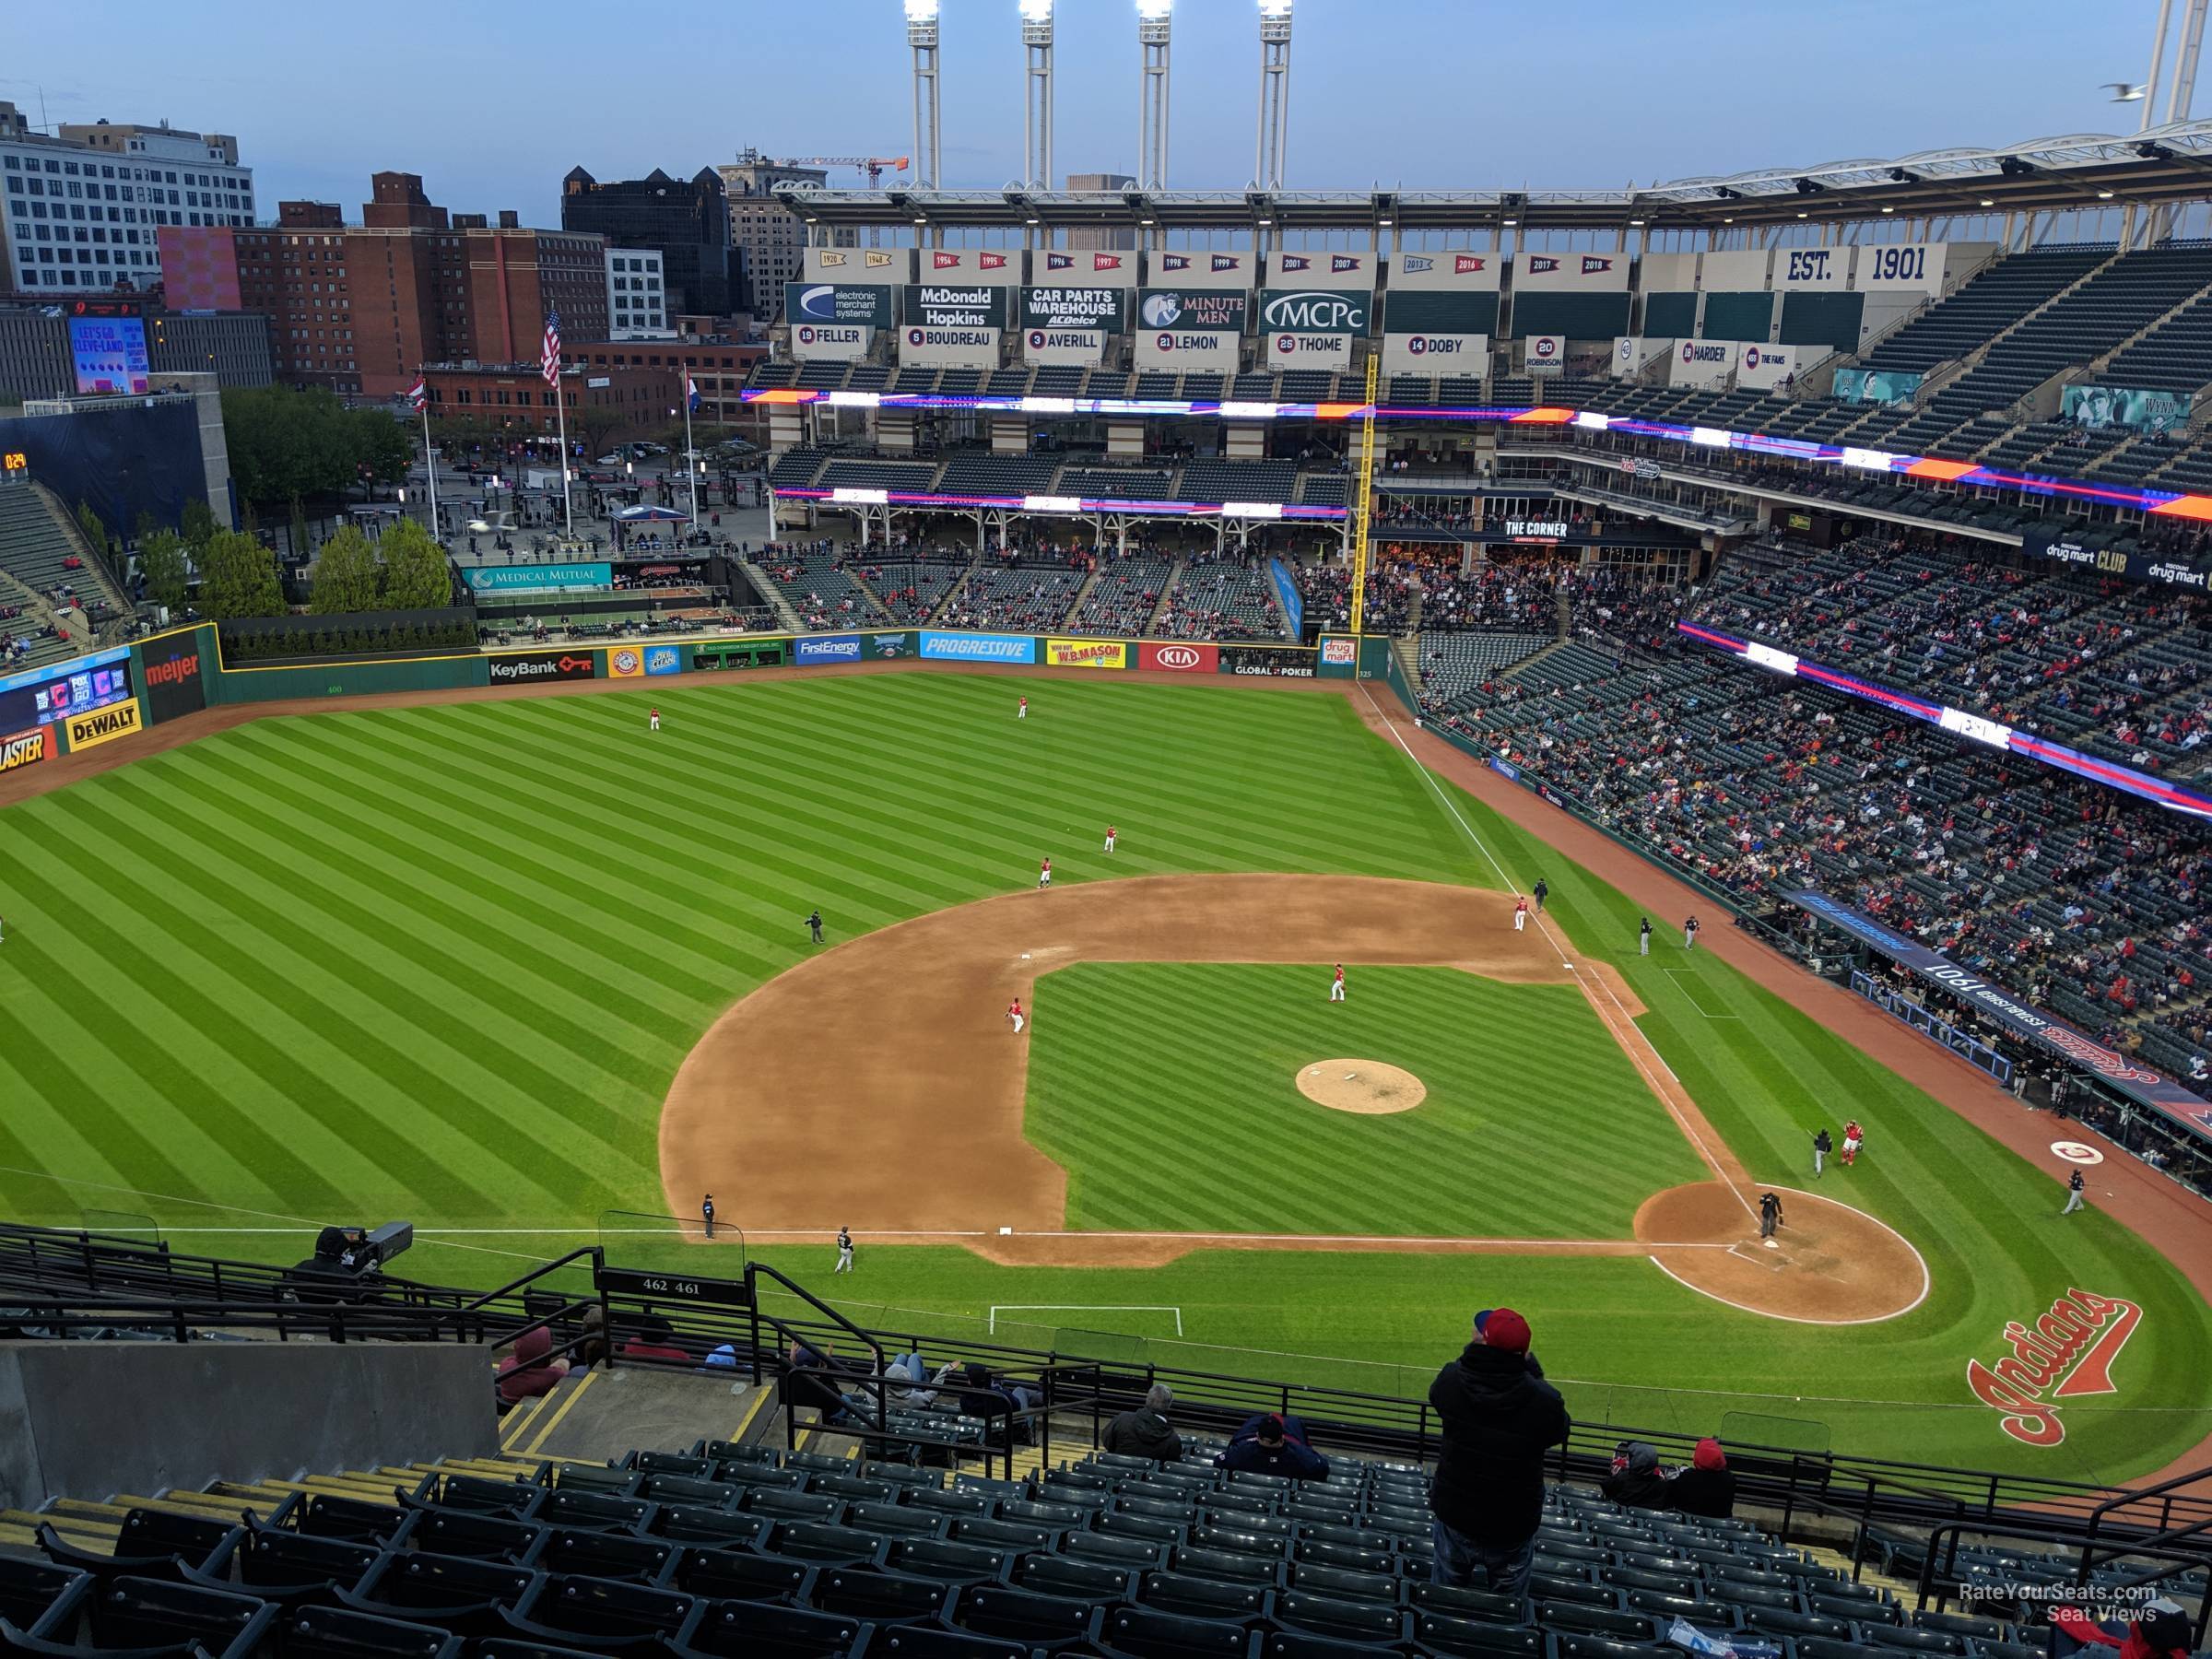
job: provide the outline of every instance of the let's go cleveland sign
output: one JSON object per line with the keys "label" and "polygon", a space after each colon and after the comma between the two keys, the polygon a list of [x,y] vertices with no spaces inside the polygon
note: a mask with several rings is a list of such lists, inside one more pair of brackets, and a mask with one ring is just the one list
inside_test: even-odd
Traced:
{"label": "let's go cleveland sign", "polygon": [[1985,1367],[1980,1359],[1969,1360],[1967,1383],[1980,1400],[2001,1412],[2000,1428],[2010,1437],[2032,1446],[2052,1447],[2063,1442],[2065,1432],[2056,1402],[2116,1392],[2113,1364],[2141,1320],[2141,1308],[2129,1300],[2102,1297],[2076,1288],[2058,1298],[2031,1324],[2009,1322],[2000,1335],[2011,1351]]}

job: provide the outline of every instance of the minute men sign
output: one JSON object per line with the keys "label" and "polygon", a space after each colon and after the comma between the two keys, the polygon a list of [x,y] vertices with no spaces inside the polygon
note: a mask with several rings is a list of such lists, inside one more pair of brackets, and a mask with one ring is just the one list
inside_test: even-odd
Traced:
{"label": "minute men sign", "polygon": [[1004,286],[922,284],[906,288],[901,300],[905,324],[935,329],[1001,329],[1007,325],[1009,289]]}

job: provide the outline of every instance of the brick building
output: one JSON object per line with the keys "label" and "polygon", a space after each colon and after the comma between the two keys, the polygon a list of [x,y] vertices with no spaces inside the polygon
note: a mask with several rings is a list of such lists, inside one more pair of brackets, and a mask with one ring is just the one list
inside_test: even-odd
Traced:
{"label": "brick building", "polygon": [[282,202],[277,225],[253,229],[161,227],[168,301],[178,308],[245,309],[268,315],[278,378],[290,384],[324,384],[342,393],[385,398],[406,392],[426,362],[512,362],[535,357],[548,308],[559,310],[566,335],[602,339],[609,327],[604,238],[522,228],[511,210],[497,216],[451,214],[428,200],[418,175],[387,171],[374,175],[360,225],[346,226],[335,204]]}
{"label": "brick building", "polygon": [[[434,420],[458,426],[494,429],[516,440],[556,435],[559,418],[550,388],[534,361],[503,365],[439,364],[423,369],[428,406]],[[570,440],[599,447],[642,437],[666,425],[677,382],[670,370],[611,366],[571,368],[561,378]]]}
{"label": "brick building", "polygon": [[682,377],[687,374],[696,382],[701,401],[695,417],[696,423],[751,424],[754,418],[739,396],[753,366],[770,355],[767,345],[689,338],[580,342],[571,346],[567,359],[594,375],[612,370],[643,370],[659,375],[666,394],[665,406],[680,418]]}

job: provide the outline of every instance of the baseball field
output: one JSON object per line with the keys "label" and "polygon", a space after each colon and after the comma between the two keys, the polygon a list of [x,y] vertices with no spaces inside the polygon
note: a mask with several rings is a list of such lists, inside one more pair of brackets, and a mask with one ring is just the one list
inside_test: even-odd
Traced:
{"label": "baseball field", "polygon": [[[2100,1207],[2062,1219],[2053,1179],[1658,916],[1645,959],[1631,901],[1370,729],[1356,691],[915,672],[774,678],[260,718],[0,809],[0,1214],[57,1224],[149,1216],[180,1249],[289,1261],[326,1220],[417,1222],[416,1277],[488,1284],[584,1242],[637,1264],[715,1271],[712,1250],[674,1237],[707,1189],[749,1248],[867,1320],[936,1335],[1154,1355],[1163,1363],[1418,1394],[1480,1305],[1518,1306],[1577,1417],[2074,1478],[2116,1481],[2164,1465],[2206,1438],[2212,1322],[2182,1273]],[[2092,1354],[2009,1414],[1976,1394],[1969,1367],[2035,1366],[2039,1317]],[[1813,1181],[1810,1132],[1864,1122],[1867,1154]],[[1749,1202],[1775,1188],[1787,1217],[1769,1253]],[[859,1240],[856,1272],[832,1280],[829,1238],[842,1224]],[[1516,932],[1512,895],[1543,878],[1546,912]]]}

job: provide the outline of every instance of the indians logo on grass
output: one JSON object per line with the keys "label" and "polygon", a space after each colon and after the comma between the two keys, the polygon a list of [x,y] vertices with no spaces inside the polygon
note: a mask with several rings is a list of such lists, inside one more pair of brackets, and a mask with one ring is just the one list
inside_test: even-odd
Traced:
{"label": "indians logo on grass", "polygon": [[1978,1359],[1968,1362],[1968,1384],[1978,1399],[2003,1413],[1999,1425],[2008,1436],[2030,1445],[2051,1447],[2063,1442],[2065,1433],[2058,1405],[2045,1403],[2117,1392],[2112,1374],[2113,1364],[2141,1320],[2141,1306],[2126,1300],[2106,1298],[2075,1288],[2057,1299],[2031,1324],[2009,1322],[2000,1335],[2011,1352],[1986,1367]]}

